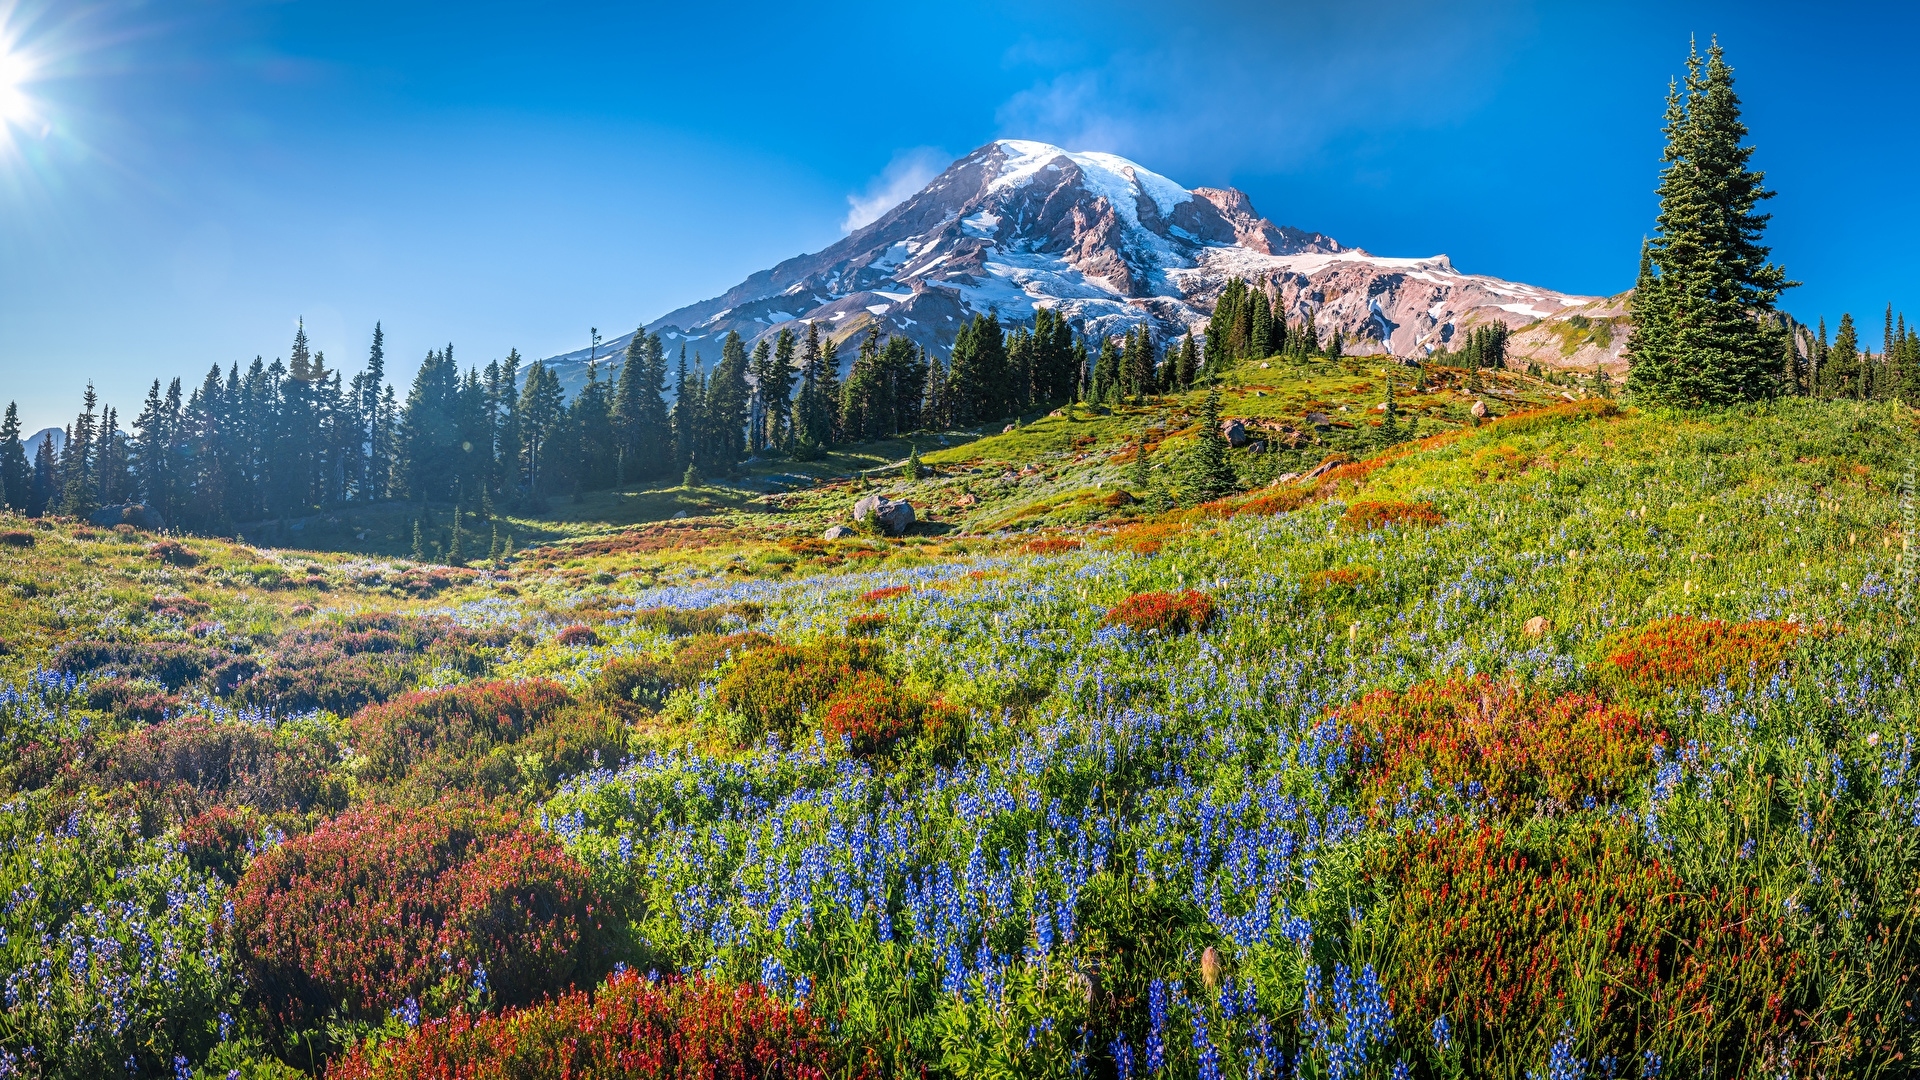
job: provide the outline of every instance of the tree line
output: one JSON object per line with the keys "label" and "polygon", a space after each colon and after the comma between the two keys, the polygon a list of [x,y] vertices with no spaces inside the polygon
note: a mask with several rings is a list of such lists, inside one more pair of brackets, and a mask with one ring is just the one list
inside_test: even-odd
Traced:
{"label": "tree line", "polygon": [[452,345],[429,351],[403,398],[387,380],[384,330],[376,324],[365,368],[347,378],[297,328],[288,359],[212,367],[198,384],[155,380],[130,424],[89,386],[60,446],[50,436],[25,446],[16,404],[0,423],[0,501],[18,511],[86,516],[105,505],[144,504],[177,529],[224,532],[246,523],[300,516],[327,507],[398,500],[538,510],[556,496],[674,478],[689,482],[730,472],[748,456],[782,454],[808,460],[840,444],[971,425],[1083,396],[1087,349],[1065,316],[1043,308],[1032,324],[1007,330],[992,312],[968,321],[947,358],[870,325],[842,381],[839,345],[815,323],[785,329],[749,349],[738,333],[728,334],[712,367],[682,346],[672,368],[660,335],[636,330],[619,363],[590,358],[584,387],[569,400],[557,371],[541,362],[525,364],[518,353],[461,371]]}

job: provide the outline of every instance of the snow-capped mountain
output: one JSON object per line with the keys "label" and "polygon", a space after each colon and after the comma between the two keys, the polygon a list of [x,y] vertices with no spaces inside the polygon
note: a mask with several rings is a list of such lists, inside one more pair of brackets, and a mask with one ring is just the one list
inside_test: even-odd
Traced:
{"label": "snow-capped mountain", "polygon": [[[737,330],[749,342],[815,320],[841,340],[864,332],[870,323],[944,352],[962,321],[994,309],[1005,324],[1028,322],[1039,306],[1064,311],[1083,334],[1113,336],[1146,324],[1160,341],[1203,327],[1221,289],[1234,276],[1262,285],[1292,321],[1313,313],[1321,330],[1337,325],[1347,337],[1347,351],[1415,357],[1452,342],[1473,325],[1497,320],[1516,330],[1539,322],[1559,323],[1584,310],[1603,321],[1616,313],[1599,298],[1567,294],[1457,271],[1446,256],[1391,259],[1341,245],[1334,238],[1271,223],[1238,190],[1184,187],[1121,156],[1002,139],[956,160],[928,186],[878,219],[818,253],[799,256],[753,275],[721,296],[669,312],[646,326],[673,346],[685,342],[711,360],[726,333]],[[1536,334],[1543,362],[1614,360],[1625,335],[1593,334],[1585,317],[1575,321],[1577,347],[1567,333]],[[583,380],[588,351],[551,358],[570,386]],[[600,355],[618,357],[627,335],[601,344]]]}

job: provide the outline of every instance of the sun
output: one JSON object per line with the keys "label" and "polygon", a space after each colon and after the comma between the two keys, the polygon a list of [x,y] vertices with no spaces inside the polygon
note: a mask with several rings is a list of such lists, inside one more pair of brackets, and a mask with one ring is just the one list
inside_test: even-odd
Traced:
{"label": "sun", "polygon": [[23,124],[33,117],[32,102],[24,89],[32,74],[31,67],[24,56],[0,40],[0,124]]}

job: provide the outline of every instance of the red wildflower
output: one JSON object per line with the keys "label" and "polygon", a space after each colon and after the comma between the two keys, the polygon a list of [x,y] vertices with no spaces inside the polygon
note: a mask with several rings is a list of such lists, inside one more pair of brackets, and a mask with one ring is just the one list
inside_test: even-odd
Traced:
{"label": "red wildflower", "polygon": [[1444,523],[1446,519],[1442,513],[1430,503],[1393,501],[1356,501],[1349,504],[1342,523],[1351,530],[1370,531],[1393,525],[1433,527]]}

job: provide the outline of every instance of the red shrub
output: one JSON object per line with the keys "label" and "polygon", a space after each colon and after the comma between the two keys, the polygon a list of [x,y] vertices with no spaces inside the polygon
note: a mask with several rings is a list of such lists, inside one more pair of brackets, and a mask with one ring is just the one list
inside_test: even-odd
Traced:
{"label": "red shrub", "polygon": [[1296,510],[1311,500],[1316,492],[1312,487],[1279,486],[1268,488],[1243,498],[1229,498],[1203,504],[1200,509],[1219,513],[1224,516],[1253,515],[1269,516]]}
{"label": "red shrub", "polygon": [[568,647],[583,646],[598,646],[601,642],[599,635],[588,626],[577,624],[565,628],[556,635],[557,644]]}
{"label": "red shrub", "polygon": [[30,532],[22,530],[7,530],[0,533],[0,545],[25,548],[34,546],[37,538]]}
{"label": "red shrub", "polygon": [[216,807],[247,807],[268,815],[296,816],[345,806],[345,787],[330,767],[337,754],[333,745],[291,727],[275,731],[260,725],[187,717],[143,728],[121,738],[97,759],[98,781],[131,791],[146,825],[165,827],[182,823]]}
{"label": "red shrub", "polygon": [[1370,531],[1393,525],[1432,527],[1443,524],[1446,519],[1440,511],[1429,503],[1415,503],[1396,501],[1356,501],[1349,504],[1342,522],[1351,530]]}
{"label": "red shrub", "polygon": [[797,732],[807,714],[824,703],[861,673],[877,670],[881,653],[876,643],[828,640],[808,647],[774,646],[748,652],[718,684],[715,699],[722,708],[741,714],[748,720],[754,733],[774,732],[789,736]]}
{"label": "red shrub", "polygon": [[90,683],[87,696],[89,707],[110,712],[117,716],[142,723],[155,723],[161,721],[172,711],[180,708],[183,704],[179,697],[160,689],[123,678],[113,678]]}
{"label": "red shrub", "polygon": [[1109,625],[1123,625],[1137,632],[1170,634],[1203,629],[1211,622],[1215,612],[1213,601],[1205,594],[1192,589],[1177,593],[1157,592],[1133,594],[1108,610],[1104,622]]}
{"label": "red shrub", "polygon": [[329,1080],[518,1080],[530,1077],[590,1080],[824,1080],[828,1075],[866,1078],[868,1070],[853,1071],[822,1025],[804,1010],[787,1007],[757,985],[726,985],[700,977],[652,983],[630,972],[614,976],[591,995],[577,990],[544,1004],[494,1017],[463,1013],[424,1024],[407,1039],[372,1049],[358,1047],[328,1069]]}
{"label": "red shrub", "polygon": [[906,585],[900,585],[874,589],[863,594],[859,599],[862,604],[877,604],[911,593],[911,587]]}
{"label": "red shrub", "polygon": [[472,758],[499,744],[512,743],[532,733],[543,721],[573,704],[573,697],[558,683],[539,679],[523,682],[481,681],[439,690],[410,692],[383,704],[370,706],[354,716],[352,723],[357,751],[367,759],[369,779],[399,780],[429,757]]}
{"label": "red shrub", "polygon": [[1308,575],[1305,581],[1307,592],[1317,595],[1354,595],[1378,581],[1380,574],[1375,568],[1367,566],[1356,566],[1315,572]]}
{"label": "red shrub", "polygon": [[[1558,1019],[1575,999],[1581,1002],[1582,1051],[1634,1058],[1658,1031],[1665,1046],[1686,1045],[1701,1057],[1697,1063],[1668,1061],[1676,1075],[1710,1075],[1712,1062],[1756,1060],[1764,1045],[1788,1035],[1793,1019],[1784,996],[1805,960],[1787,944],[1774,907],[1745,892],[1692,891],[1674,870],[1634,848],[1631,835],[1617,830],[1580,830],[1531,842],[1512,839],[1504,832],[1455,824],[1436,833],[1409,831],[1373,861],[1376,871],[1395,883],[1395,965],[1387,978],[1396,1013],[1406,1018],[1408,1030],[1426,1031],[1441,1014],[1448,1017],[1458,1041],[1477,1046],[1505,1045],[1515,1057],[1544,1056]],[[1515,1038],[1535,1040],[1533,1047],[1511,1047]]]}
{"label": "red shrub", "polygon": [[243,704],[275,706],[291,710],[322,708],[347,716],[367,703],[386,700],[415,681],[416,671],[445,666],[468,675],[482,674],[490,661],[483,649],[504,645],[514,637],[511,631],[473,631],[441,618],[424,618],[382,613],[307,625],[283,635],[276,645],[272,665],[238,687],[237,695]]}
{"label": "red shrub", "polygon": [[855,753],[866,754],[884,753],[904,738],[923,735],[930,743],[943,744],[956,735],[962,721],[958,710],[938,699],[929,700],[910,692],[892,680],[873,673],[862,673],[827,702],[821,727],[830,740],[848,739]]}
{"label": "red shrub", "polygon": [[149,557],[177,567],[190,567],[198,564],[200,560],[199,556],[183,544],[176,540],[167,539],[159,541],[149,546],[146,553]]}
{"label": "red shrub", "polygon": [[1419,684],[1405,691],[1381,690],[1368,695],[1341,711],[1339,719],[1350,726],[1367,798],[1391,804],[1427,784],[1440,791],[1479,783],[1481,793],[1510,811],[1532,812],[1535,799],[1553,799],[1563,808],[1580,805],[1588,795],[1604,802],[1624,791],[1629,781],[1649,766],[1651,747],[1662,737],[1632,710],[1611,706],[1588,694],[1528,695],[1484,676]]}
{"label": "red shrub", "polygon": [[445,996],[462,999],[476,969],[484,966],[491,989],[502,1004],[522,1004],[592,978],[601,959],[602,936],[586,870],[545,833],[523,829],[513,815],[471,806],[443,804],[426,813],[383,807],[352,811],[253,860],[234,892],[236,959],[270,1020],[283,1028],[309,1026],[336,1008],[352,1019],[380,1019],[410,996],[434,1004],[428,992],[447,979],[456,983]]}
{"label": "red shrub", "polygon": [[879,632],[891,621],[890,616],[884,613],[875,612],[855,614],[848,619],[848,635],[859,636],[869,635]]}
{"label": "red shrub", "polygon": [[1027,554],[1045,555],[1056,554],[1081,548],[1082,542],[1075,539],[1059,537],[1046,537],[1028,541],[1022,545],[1022,550]]}
{"label": "red shrub", "polygon": [[1732,624],[1677,615],[1616,635],[1603,647],[1607,655],[1601,666],[1601,674],[1630,691],[1653,695],[1669,688],[1692,689],[1716,682],[1723,673],[1733,685],[1744,683],[1754,671],[1763,679],[1769,676],[1808,630],[1797,623],[1778,621],[1755,621]]}
{"label": "red shrub", "polygon": [[217,806],[190,819],[180,828],[179,841],[189,864],[198,870],[212,873],[230,885],[236,882],[246,864],[249,840],[256,840],[266,827],[257,814],[246,808],[236,811],[223,806]]}

